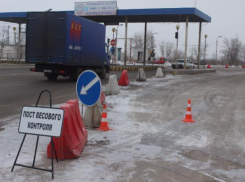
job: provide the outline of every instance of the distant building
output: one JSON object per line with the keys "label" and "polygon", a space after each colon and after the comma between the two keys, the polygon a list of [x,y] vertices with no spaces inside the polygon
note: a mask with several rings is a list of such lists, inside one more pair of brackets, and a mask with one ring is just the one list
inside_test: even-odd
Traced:
{"label": "distant building", "polygon": [[[132,48],[132,58],[131,56],[132,62],[143,62],[144,56],[144,50],[142,49]],[[145,57],[147,63],[148,60],[148,56],[149,58],[151,51],[152,53],[152,49],[148,49],[147,51],[146,49],[146,55]]]}

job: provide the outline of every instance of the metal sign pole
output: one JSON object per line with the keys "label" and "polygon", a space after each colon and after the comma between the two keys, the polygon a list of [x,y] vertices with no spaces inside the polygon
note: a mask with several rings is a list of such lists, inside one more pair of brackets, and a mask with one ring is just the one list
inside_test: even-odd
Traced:
{"label": "metal sign pole", "polygon": [[93,129],[94,125],[94,105],[92,108],[92,112],[91,125],[91,129]]}

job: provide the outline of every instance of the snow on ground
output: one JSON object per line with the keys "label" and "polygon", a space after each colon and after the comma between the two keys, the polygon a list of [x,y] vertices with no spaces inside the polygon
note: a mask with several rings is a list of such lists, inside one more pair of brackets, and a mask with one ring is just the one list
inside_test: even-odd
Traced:
{"label": "snow on ground", "polygon": [[[106,97],[109,127],[113,129],[107,132],[88,129],[89,135],[87,145],[79,159],[69,160],[62,161],[58,163],[54,162],[55,176],[55,180],[51,180],[51,174],[46,172],[32,171],[26,168],[15,167],[14,173],[10,172],[19,147],[22,139],[23,135],[18,133],[18,126],[19,120],[18,116],[12,117],[13,121],[5,127],[3,131],[0,131],[0,140],[1,144],[0,153],[0,181],[16,181],[20,182],[31,181],[52,181],[97,182],[104,181],[108,182],[125,181],[132,179],[136,172],[136,163],[140,161],[149,162],[170,162],[175,163],[180,162],[184,163],[187,168],[193,168],[201,171],[210,167],[210,161],[201,163],[195,160],[191,160],[184,157],[179,150],[151,144],[144,143],[142,138],[149,134],[157,136],[160,133],[173,138],[179,134],[172,130],[168,130],[167,127],[171,121],[167,123],[161,120],[160,124],[149,122],[144,116],[145,114],[154,115],[162,114],[153,107],[148,107],[149,103],[144,103],[137,99],[140,92],[151,87],[167,87],[174,83],[179,81],[183,76],[176,76],[168,75],[163,78],[147,78],[147,82],[130,82],[129,87],[120,87],[120,94]],[[182,136],[174,142],[174,146],[187,147],[204,148],[207,143],[207,136],[209,133],[198,132],[194,132],[187,136]],[[32,165],[36,136],[28,136],[19,157],[18,163]],[[36,161],[36,165],[46,168],[50,166],[50,161],[46,156],[46,148],[50,140],[48,137],[40,137]],[[218,170],[216,172],[220,174],[238,176],[238,180],[244,178],[244,171],[235,170],[230,172]],[[151,105],[159,106],[161,103],[157,100],[153,100]],[[141,116],[139,120],[132,114],[136,113]],[[152,167],[148,171],[156,171]],[[148,181],[154,180],[149,177]],[[185,113],[183,109],[183,118]]]}

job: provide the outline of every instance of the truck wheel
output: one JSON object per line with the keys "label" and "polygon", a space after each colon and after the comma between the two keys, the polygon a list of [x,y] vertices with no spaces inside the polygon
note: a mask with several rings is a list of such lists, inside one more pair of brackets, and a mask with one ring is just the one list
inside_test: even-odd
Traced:
{"label": "truck wheel", "polygon": [[79,76],[83,71],[82,68],[78,67],[77,67],[73,69],[72,72],[69,77],[70,77],[70,80],[74,81],[78,81],[77,80]]}
{"label": "truck wheel", "polygon": [[108,65],[106,68],[106,72],[109,73],[110,73],[110,67]]}
{"label": "truck wheel", "polygon": [[49,79],[47,80],[57,80],[58,76],[58,74],[52,74],[45,76]]}
{"label": "truck wheel", "polygon": [[102,79],[105,78],[106,78],[106,72],[107,72],[105,67],[102,67],[102,73],[100,75]]}

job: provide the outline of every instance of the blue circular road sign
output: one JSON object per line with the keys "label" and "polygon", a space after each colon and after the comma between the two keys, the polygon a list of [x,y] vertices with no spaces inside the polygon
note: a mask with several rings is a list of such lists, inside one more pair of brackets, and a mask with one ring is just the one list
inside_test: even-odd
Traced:
{"label": "blue circular road sign", "polygon": [[76,84],[76,89],[77,95],[79,99],[84,105],[88,106],[92,106],[96,104],[100,97],[101,93],[101,82],[99,77],[95,72],[88,70],[86,71],[84,71],[79,77]]}

